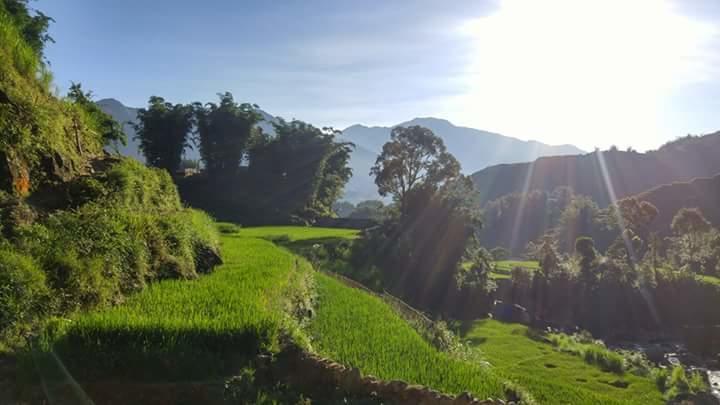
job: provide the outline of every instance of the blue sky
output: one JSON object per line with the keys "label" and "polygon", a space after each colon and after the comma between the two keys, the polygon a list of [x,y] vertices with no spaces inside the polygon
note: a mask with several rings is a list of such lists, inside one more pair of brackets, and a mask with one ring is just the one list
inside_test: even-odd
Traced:
{"label": "blue sky", "polygon": [[173,102],[212,101],[218,92],[231,91],[237,100],[256,103],[271,114],[342,128],[352,124],[391,125],[420,116],[437,116],[459,124],[553,144],[572,143],[586,149],[615,145],[646,150],[681,135],[720,130],[720,2],[713,0],[631,0],[384,1],[336,1],[126,0],[38,0],[32,5],[56,19],[50,30],[56,42],[46,49],[59,90],[64,91],[72,80],[81,82],[99,98],[113,97],[130,106],[143,106],[150,95],[160,95]]}

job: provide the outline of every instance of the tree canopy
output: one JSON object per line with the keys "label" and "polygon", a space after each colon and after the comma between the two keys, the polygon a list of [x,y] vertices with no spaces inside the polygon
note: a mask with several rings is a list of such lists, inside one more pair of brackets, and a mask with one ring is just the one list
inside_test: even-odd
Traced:
{"label": "tree canopy", "polygon": [[272,136],[264,134],[260,135],[249,152],[249,173],[255,183],[258,192],[265,194],[266,204],[278,213],[291,213],[312,218],[323,215],[331,215],[333,203],[340,197],[344,186],[352,174],[348,164],[353,144],[335,141],[338,131],[331,128],[318,128],[299,120],[287,121],[280,119],[274,124],[276,135]]}
{"label": "tree canopy", "polygon": [[698,208],[681,208],[673,218],[671,226],[672,231],[677,235],[681,235],[693,233],[706,232],[710,230],[711,226],[709,222]]}
{"label": "tree canopy", "polygon": [[254,133],[259,130],[254,126],[263,118],[257,110],[259,106],[248,103],[238,104],[230,92],[218,94],[220,103],[194,103],[193,107],[197,122],[196,137],[196,142],[199,146],[201,157],[209,174],[213,175],[236,172],[247,150]]}
{"label": "tree canopy", "polygon": [[443,184],[460,176],[460,164],[446,149],[442,139],[434,134],[431,130],[420,126],[393,127],[390,141],[384,144],[382,151],[371,170],[370,174],[374,176],[379,193],[383,196],[392,195],[393,199],[399,203],[401,212],[405,212],[408,194],[420,186],[436,189]]}
{"label": "tree canopy", "polygon": [[188,139],[193,123],[193,111],[190,106],[166,102],[162,97],[152,96],[149,100],[147,108],[139,109],[137,117],[137,123],[133,125],[137,134],[135,138],[140,141],[139,146],[149,165],[167,170],[173,173],[180,167],[183,151],[189,144]]}

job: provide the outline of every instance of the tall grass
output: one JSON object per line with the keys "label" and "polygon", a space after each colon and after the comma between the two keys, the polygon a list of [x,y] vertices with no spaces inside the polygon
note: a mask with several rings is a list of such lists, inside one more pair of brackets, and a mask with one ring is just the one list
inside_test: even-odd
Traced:
{"label": "tall grass", "polygon": [[385,380],[401,379],[410,383],[426,385],[444,392],[456,394],[468,390],[479,397],[504,397],[504,382],[479,364],[473,364],[459,360],[435,349],[381,300],[361,290],[349,287],[337,280],[322,274],[316,274],[319,297],[317,315],[309,327],[312,345],[320,354],[350,366],[358,367],[364,374],[370,374]]}
{"label": "tall grass", "polygon": [[622,374],[626,371],[624,365],[624,359],[622,355],[606,348],[605,346],[601,344],[580,339],[576,336],[568,335],[560,333],[552,333],[545,336],[549,341],[560,350],[569,353],[577,355],[584,359],[589,364],[593,364],[599,366],[602,370],[618,374]]}

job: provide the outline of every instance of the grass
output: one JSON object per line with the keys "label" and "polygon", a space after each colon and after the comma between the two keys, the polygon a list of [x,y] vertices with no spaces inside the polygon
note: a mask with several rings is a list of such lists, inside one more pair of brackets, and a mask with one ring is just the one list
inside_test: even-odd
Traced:
{"label": "grass", "polygon": [[237,235],[244,237],[270,239],[283,238],[287,237],[287,241],[291,242],[304,240],[337,238],[354,239],[359,236],[359,230],[338,228],[306,227],[297,226],[267,226],[263,227],[252,227],[239,229]]}
{"label": "grass", "polygon": [[718,277],[707,275],[697,275],[698,279],[706,283],[718,286],[720,286],[720,278]]}
{"label": "grass", "polygon": [[490,278],[495,280],[506,279],[511,279],[511,272],[515,267],[519,267],[531,270],[535,270],[539,269],[539,263],[536,261],[528,261],[506,260],[501,261],[494,262],[494,268],[490,274]]}
{"label": "grass", "polygon": [[370,374],[385,380],[401,379],[409,383],[426,385],[448,393],[458,393],[468,390],[480,398],[493,397],[504,397],[503,382],[479,364],[473,364],[452,357],[433,348],[412,328],[381,300],[360,290],[349,287],[337,280],[322,274],[316,274],[319,297],[317,314],[309,326],[312,345],[321,355],[360,369],[365,374]]}
{"label": "grass", "polygon": [[[530,338],[527,334],[527,327],[519,324],[509,324],[491,320],[475,321],[463,338],[472,346],[482,351],[486,360],[490,362],[495,373],[519,384],[529,391],[539,404],[660,404],[664,402],[661,394],[652,380],[627,373],[623,375],[602,371],[599,367],[588,364],[580,357],[557,350],[551,345]],[[615,386],[628,383],[626,388]]]}
{"label": "grass", "polygon": [[165,281],[154,284],[132,297],[124,304],[110,309],[87,313],[77,317],[54,337],[54,346],[67,362],[83,370],[101,370],[105,373],[116,376],[181,379],[222,374],[240,358],[251,355],[263,348],[271,348],[275,345],[284,321],[282,298],[293,284],[295,269],[305,270],[309,268],[306,262],[264,240],[223,236],[224,264],[211,274],[194,281]]}

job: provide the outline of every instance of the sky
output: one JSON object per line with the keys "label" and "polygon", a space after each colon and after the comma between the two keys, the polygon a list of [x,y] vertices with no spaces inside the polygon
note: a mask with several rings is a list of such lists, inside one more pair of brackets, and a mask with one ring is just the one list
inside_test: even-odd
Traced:
{"label": "sky", "polygon": [[720,130],[720,0],[490,0],[486,1],[286,0],[280,1],[190,0],[36,0],[31,5],[56,19],[49,32],[56,42],[48,45],[46,53],[59,91],[64,93],[72,80],[93,91],[97,98],[115,98],[128,106],[142,107],[153,94],[175,103],[215,101],[219,92],[232,91],[237,101],[256,103],[270,114],[342,129],[350,125],[389,126],[418,117],[439,117],[461,125],[552,144],[573,144],[586,150],[616,146],[644,151],[686,134],[703,134]]}

